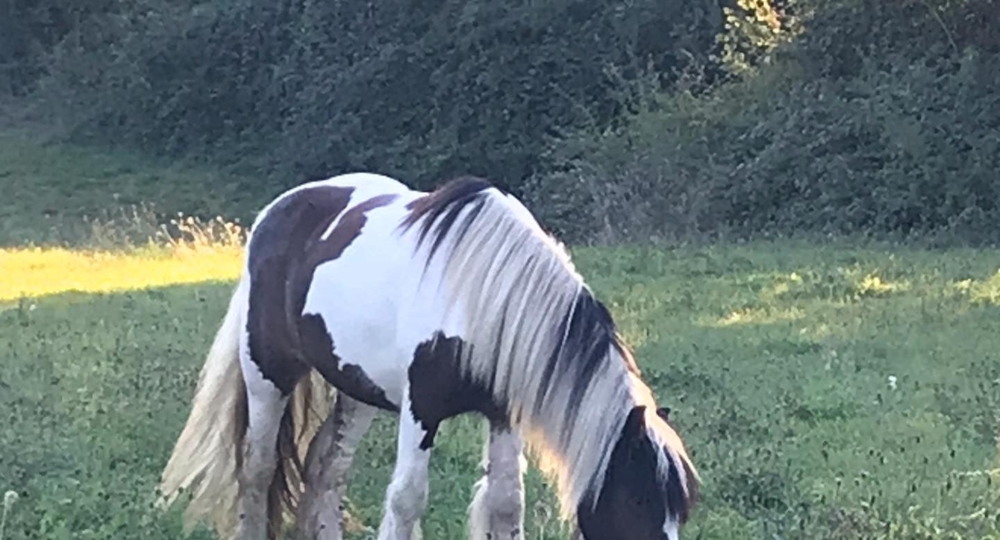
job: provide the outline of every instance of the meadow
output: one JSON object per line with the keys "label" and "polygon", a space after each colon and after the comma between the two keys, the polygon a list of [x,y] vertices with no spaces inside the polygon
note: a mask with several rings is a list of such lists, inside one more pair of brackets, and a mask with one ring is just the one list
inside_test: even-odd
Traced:
{"label": "meadow", "polygon": [[[996,442],[1000,423],[1000,253],[994,250],[930,249],[876,243],[760,241],[751,243],[677,247],[572,247],[575,263],[618,321],[646,377],[686,440],[704,482],[701,503],[683,537],[707,539],[1000,538],[1000,474]],[[0,259],[0,488],[19,494],[5,511],[1,539],[173,539],[182,537],[179,512],[153,509],[157,477],[181,428],[202,360],[224,311],[240,259],[238,228],[220,220],[206,224],[183,218],[155,231],[152,243],[114,245],[117,223],[89,227],[104,240],[52,247],[16,245],[22,231],[39,229],[32,217],[21,217],[15,204],[3,205],[7,224]],[[476,418],[459,418],[443,427],[431,465],[431,497],[423,528],[426,540],[464,539],[465,515],[481,452],[481,425]],[[373,538],[394,457],[394,417],[383,414],[363,442],[349,488],[350,507],[364,527],[351,533],[351,540]],[[548,486],[533,469],[527,474],[527,539],[565,539]],[[191,538],[212,539],[205,530],[194,530]]]}

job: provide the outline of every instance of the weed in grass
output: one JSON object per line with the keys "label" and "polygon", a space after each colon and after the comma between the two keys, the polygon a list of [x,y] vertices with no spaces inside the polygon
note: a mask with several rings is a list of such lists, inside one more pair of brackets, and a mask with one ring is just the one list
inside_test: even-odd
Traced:
{"label": "weed in grass", "polygon": [[4,493],[3,502],[3,507],[2,514],[0,514],[0,540],[4,539],[4,535],[6,528],[7,518],[20,496],[14,491],[8,491]]}

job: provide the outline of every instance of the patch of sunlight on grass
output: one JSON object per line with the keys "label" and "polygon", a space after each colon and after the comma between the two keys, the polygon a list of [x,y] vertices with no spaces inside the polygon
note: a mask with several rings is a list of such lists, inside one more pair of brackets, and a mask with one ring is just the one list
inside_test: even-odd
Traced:
{"label": "patch of sunlight on grass", "polygon": [[859,296],[879,296],[906,291],[910,289],[910,284],[905,281],[888,281],[873,273],[869,273],[855,282],[855,290]]}
{"label": "patch of sunlight on grass", "polygon": [[619,331],[623,339],[630,349],[637,350],[646,344],[650,340],[649,332],[645,331],[636,324],[620,327]]}
{"label": "patch of sunlight on grass", "polygon": [[911,291],[913,286],[909,281],[900,279],[894,280],[886,278],[877,271],[865,271],[860,268],[838,268],[821,271],[807,270],[766,278],[773,282],[761,291],[761,299],[767,301],[781,301],[788,298],[856,299],[865,298],[883,298]]}
{"label": "patch of sunlight on grass", "polygon": [[746,308],[732,311],[719,318],[701,320],[698,325],[718,328],[742,325],[761,325],[795,321],[805,318],[805,313],[800,309],[794,306],[786,309],[769,308]]}
{"label": "patch of sunlight on grass", "polygon": [[1000,271],[985,280],[967,279],[955,282],[951,285],[967,298],[974,304],[979,304],[1000,305]]}
{"label": "patch of sunlight on grass", "polygon": [[236,245],[218,247],[200,246],[194,247],[152,248],[127,252],[97,251],[78,251],[61,248],[28,248],[0,249],[0,302],[74,291],[93,293],[132,290],[169,285],[235,279],[239,274],[243,251]]}
{"label": "patch of sunlight on grass", "polygon": [[787,274],[775,275],[760,274],[748,276],[750,281],[761,281],[768,284],[760,290],[760,300],[767,302],[780,302],[784,296],[793,294],[803,283],[803,278],[796,272],[792,272]]}

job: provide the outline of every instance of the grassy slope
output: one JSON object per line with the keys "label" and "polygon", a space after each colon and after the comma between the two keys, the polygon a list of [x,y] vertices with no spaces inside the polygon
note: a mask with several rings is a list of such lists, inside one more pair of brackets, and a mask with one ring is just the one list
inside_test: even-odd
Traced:
{"label": "grassy slope", "polygon": [[[682,430],[705,480],[704,499],[686,538],[917,538],[940,529],[968,539],[1000,535],[1000,493],[982,472],[996,466],[995,436],[1000,406],[1000,253],[966,250],[945,252],[759,243],[753,245],[673,250],[576,250],[577,264],[620,322],[646,375]],[[226,304],[238,255],[224,250],[178,255],[156,250],[122,254],[16,250],[0,251],[0,490],[15,489],[23,496],[8,517],[6,538],[178,538],[177,515],[161,516],[150,509],[152,488],[186,414],[197,371]],[[464,514],[479,457],[481,434],[477,422],[460,418],[442,430],[432,463],[431,498],[424,538],[463,539]],[[349,492],[358,514],[375,527],[394,454],[393,418],[382,417],[364,442]],[[31,146],[14,155],[0,143],[3,167],[45,179],[98,177],[94,162],[114,166],[114,159]],[[550,498],[534,472],[529,473],[527,535],[534,539],[559,538]],[[39,225],[34,206],[3,203],[4,221],[32,231]],[[71,194],[52,192],[44,201],[68,201],[85,192],[86,207],[101,208],[102,199],[81,186]],[[13,192],[20,201],[42,196],[15,178]],[[154,194],[181,209],[184,189]],[[128,196],[137,201],[148,186],[138,181]],[[142,178],[145,168],[126,173]]]}
{"label": "grassy slope", "polygon": [[[259,193],[241,189],[240,179],[202,168],[161,163],[153,164],[131,155],[101,153],[75,146],[39,143],[19,132],[0,132],[0,245],[22,245],[28,243],[73,243],[108,240],[102,233],[119,235],[123,232],[145,234],[151,216],[175,216],[179,212],[208,218],[219,215],[246,220],[272,193]],[[118,231],[95,230],[91,220],[114,221]]]}

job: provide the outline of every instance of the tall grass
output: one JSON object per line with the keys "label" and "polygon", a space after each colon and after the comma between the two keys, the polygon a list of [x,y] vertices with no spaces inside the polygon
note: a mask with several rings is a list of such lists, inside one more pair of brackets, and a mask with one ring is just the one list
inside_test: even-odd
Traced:
{"label": "tall grass", "polygon": [[157,223],[156,216],[144,206],[116,210],[98,218],[85,219],[86,232],[74,247],[63,246],[0,248],[0,275],[4,276],[8,284],[0,289],[0,303],[69,291],[104,292],[131,290],[177,284],[234,279],[238,274],[246,233],[243,226],[220,217],[207,220],[181,215],[164,223]]}

